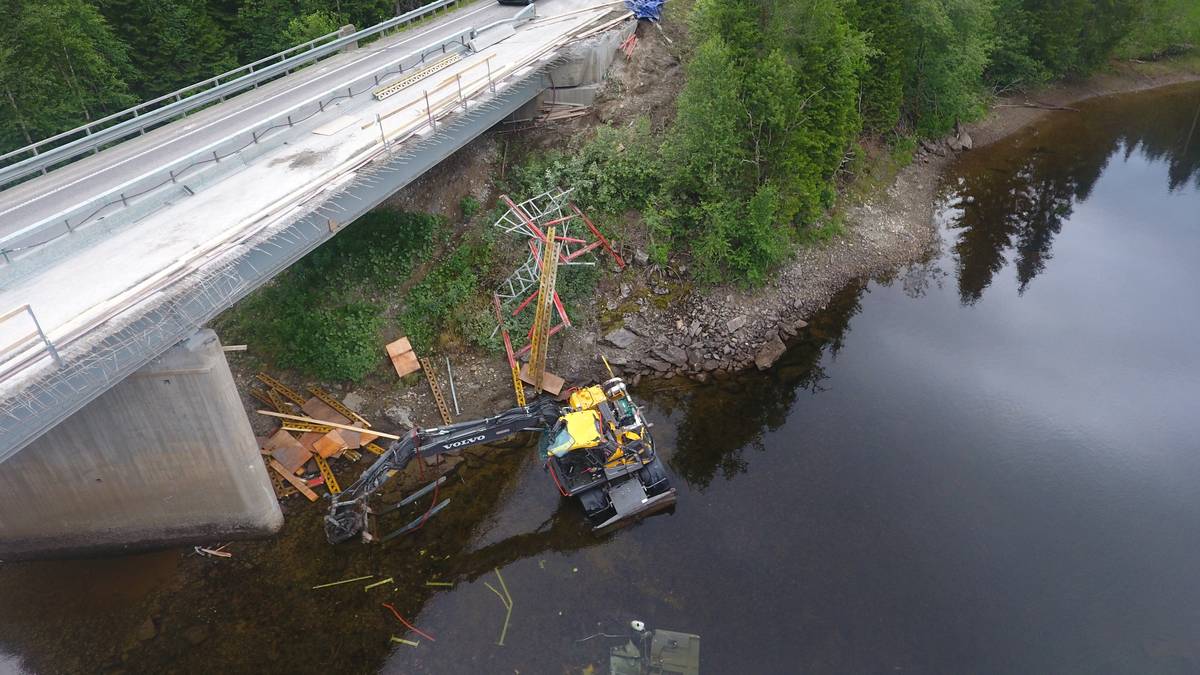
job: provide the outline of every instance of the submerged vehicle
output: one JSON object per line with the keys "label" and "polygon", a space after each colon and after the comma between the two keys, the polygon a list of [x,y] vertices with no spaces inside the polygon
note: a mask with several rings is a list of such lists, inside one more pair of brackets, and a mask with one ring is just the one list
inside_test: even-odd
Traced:
{"label": "submerged vehicle", "polygon": [[331,543],[339,543],[361,533],[364,542],[374,540],[367,527],[367,516],[373,513],[367,501],[393,474],[415,460],[498,441],[521,432],[541,432],[538,447],[544,466],[562,497],[577,497],[593,530],[604,530],[629,519],[655,512],[674,504],[676,497],[663,465],[654,448],[648,425],[621,378],[614,377],[606,382],[572,391],[564,403],[547,396],[488,418],[427,429],[414,429],[411,434],[392,443],[349,489],[332,496],[332,504],[325,518],[326,536]]}

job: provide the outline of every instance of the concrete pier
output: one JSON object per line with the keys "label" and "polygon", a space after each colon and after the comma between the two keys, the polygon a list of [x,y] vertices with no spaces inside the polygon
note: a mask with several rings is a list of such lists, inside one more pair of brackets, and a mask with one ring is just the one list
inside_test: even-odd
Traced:
{"label": "concrete pier", "polygon": [[282,516],[224,354],[214,332],[203,328],[102,395],[0,465],[0,559],[103,553],[273,534],[282,526]]}

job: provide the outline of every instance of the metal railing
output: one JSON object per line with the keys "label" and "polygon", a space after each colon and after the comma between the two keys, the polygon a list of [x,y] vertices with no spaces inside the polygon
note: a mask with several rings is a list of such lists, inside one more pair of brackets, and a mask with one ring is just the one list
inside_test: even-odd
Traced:
{"label": "metal railing", "polygon": [[[388,76],[403,73],[422,64],[433,54],[446,54],[451,49],[465,49],[467,42],[477,33],[472,27],[405,55],[374,71],[301,102],[267,120],[257,122],[179,159],[125,182],[86,202],[70,207],[0,238],[0,260],[10,263],[12,254],[40,245],[76,230],[114,209],[127,207],[138,198],[170,184],[180,184],[180,190],[193,191],[181,182],[194,177],[199,169],[222,161],[266,140],[280,130],[293,127],[321,113],[338,101],[370,92]],[[27,241],[40,233],[44,235],[36,241]]]}
{"label": "metal railing", "polygon": [[[127,207],[140,197],[171,184],[178,184],[181,191],[194,192],[181,181],[194,177],[201,168],[217,163],[267,139],[277,131],[295,126],[326,110],[332,104],[370,91],[390,75],[403,73],[424,63],[431,54],[448,52],[448,48],[465,49],[468,42],[484,30],[507,23],[514,25],[530,21],[536,16],[531,4],[509,19],[493,23],[482,29],[470,28],[407,54],[345,85],[340,85],[294,106],[265,121],[258,122],[177,160],[127,181],[84,203],[75,205],[0,238],[0,259],[5,263],[12,262],[11,255],[43,244],[70,233],[115,209]],[[36,242],[28,239],[40,234]]]}
{"label": "metal railing", "polygon": [[8,362],[19,356],[26,353],[31,345],[39,341],[44,344],[44,349],[50,356],[57,366],[62,367],[63,363],[55,346],[45,334],[30,305],[25,304],[8,311],[0,316],[0,325],[21,314],[27,314],[33,325],[33,331],[19,337],[6,345],[0,346],[0,380],[12,371],[20,369],[30,361],[41,357],[42,350],[38,350],[17,363],[5,366]]}
{"label": "metal railing", "polygon": [[[0,187],[93,151],[101,146],[144,131],[148,127],[182,116],[198,108],[253,87],[338,51],[349,45],[419,19],[444,8],[457,4],[463,0],[439,0],[344,37],[334,38],[340,32],[334,32],[238,68],[76,128],[1,155],[0,163],[28,154],[32,156],[0,168]],[[211,86],[211,88],[184,97],[184,93]],[[71,138],[76,138],[61,145],[54,145]],[[291,56],[287,54],[307,50]]]}

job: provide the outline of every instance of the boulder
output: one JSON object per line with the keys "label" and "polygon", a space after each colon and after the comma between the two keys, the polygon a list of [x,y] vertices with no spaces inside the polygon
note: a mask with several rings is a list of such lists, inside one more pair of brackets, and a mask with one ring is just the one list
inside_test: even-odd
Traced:
{"label": "boulder", "polygon": [[777,332],[759,349],[754,358],[754,361],[759,370],[767,370],[785,353],[786,347]]}
{"label": "boulder", "polygon": [[959,134],[959,142],[963,150],[971,150],[973,147],[973,140],[969,133],[964,130]]}
{"label": "boulder", "polygon": [[641,363],[658,372],[667,372],[671,367],[668,363],[651,357],[647,357],[642,359],[641,358]]}
{"label": "boulder", "polygon": [[678,346],[671,345],[653,350],[654,355],[675,366],[682,366],[687,364],[688,358],[686,351]]}
{"label": "boulder", "polygon": [[733,333],[745,326],[748,320],[745,316],[738,316],[728,321],[726,326],[729,333]]}
{"label": "boulder", "polygon": [[605,357],[610,364],[616,366],[623,366],[628,365],[630,361],[627,353],[623,351],[606,353]]}
{"label": "boulder", "polygon": [[649,255],[644,251],[640,249],[635,250],[634,259],[635,263],[639,265],[647,265],[649,261]]}
{"label": "boulder", "polygon": [[364,405],[366,402],[366,398],[357,392],[350,392],[345,395],[342,401],[345,406],[351,410],[357,412],[363,409]]}
{"label": "boulder", "polygon": [[618,328],[606,334],[601,340],[620,349],[626,349],[635,342],[637,338],[636,334],[625,328]]}
{"label": "boulder", "polygon": [[414,412],[410,409],[396,404],[385,409],[384,414],[387,419],[398,426],[405,428],[410,428],[414,427],[412,416]]}

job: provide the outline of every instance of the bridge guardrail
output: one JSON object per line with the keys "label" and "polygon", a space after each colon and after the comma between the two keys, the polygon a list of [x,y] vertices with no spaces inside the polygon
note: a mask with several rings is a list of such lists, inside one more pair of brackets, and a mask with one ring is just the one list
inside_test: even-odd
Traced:
{"label": "bridge guardrail", "polygon": [[[61,368],[63,363],[55,346],[45,334],[37,318],[29,304],[24,304],[12,309],[0,316],[0,325],[22,314],[27,314],[32,324],[34,330],[0,346],[0,380],[10,373],[21,368],[30,361],[41,357],[43,351],[49,354],[53,361]],[[44,348],[31,350],[32,344],[40,341]],[[25,357],[18,363],[11,365],[6,365],[10,361],[21,356]]]}
{"label": "bridge guardrail", "polygon": [[[0,163],[31,152],[33,156],[0,168],[0,187],[45,170],[50,166],[66,162],[101,146],[140,132],[146,128],[175,118],[217,100],[240,92],[323,57],[337,52],[349,45],[418,19],[464,0],[438,0],[407,13],[321,45],[317,44],[338,34],[331,33],[238,68],[76,128],[1,155]],[[40,152],[42,147],[77,136],[82,133],[83,137]],[[182,94],[209,85],[213,87],[184,98]],[[138,114],[141,110],[158,105],[173,98],[175,102]],[[285,55],[300,48],[309,50],[289,57]],[[281,60],[256,70],[254,68],[277,58]],[[226,82],[221,81],[244,71],[243,75]],[[115,121],[129,115],[133,117],[120,122]]]}
{"label": "bridge guardrail", "polygon": [[[183,179],[193,178],[197,169],[229,158],[254,145],[260,144],[275,132],[299,124],[324,111],[337,101],[370,92],[388,75],[399,73],[425,62],[432,53],[446,53],[449,48],[466,49],[466,43],[478,32],[473,28],[468,28],[444,39],[408,53],[372,72],[309,99],[263,122],[258,122],[175,161],[134,178],[91,200],[71,207],[0,238],[0,259],[7,263],[12,261],[11,255],[68,234],[118,206],[127,208],[141,196],[170,184],[180,184],[180,193],[192,191],[182,183]],[[28,240],[40,235],[36,242]]]}

